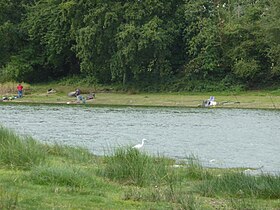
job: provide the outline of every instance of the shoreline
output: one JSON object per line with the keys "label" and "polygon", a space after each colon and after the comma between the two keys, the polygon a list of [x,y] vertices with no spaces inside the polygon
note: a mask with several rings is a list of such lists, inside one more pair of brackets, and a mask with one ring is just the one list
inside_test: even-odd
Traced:
{"label": "shoreline", "polygon": [[233,96],[231,95],[216,94],[217,105],[209,107],[202,107],[202,102],[210,97],[211,93],[204,93],[195,95],[191,94],[186,94],[156,93],[158,94],[150,93],[141,93],[137,94],[121,93],[97,93],[95,99],[87,100],[85,104],[76,102],[75,98],[69,97],[64,93],[46,94],[42,94],[38,93],[25,95],[24,97],[6,101],[0,101],[0,104],[13,104],[36,105],[61,105],[74,106],[105,107],[132,107],[175,108],[217,108],[240,109],[251,109],[274,110],[280,110],[280,96],[271,96],[271,94],[262,92],[254,96],[252,93],[245,93]]}
{"label": "shoreline", "polygon": [[51,84],[24,84],[23,94],[23,98],[17,98],[16,83],[7,83],[1,85],[0,94],[0,104],[3,97],[15,99],[1,102],[4,103],[38,104],[45,104],[49,105],[53,104],[58,105],[80,105],[76,103],[76,97],[71,97],[68,95],[78,88],[81,90],[81,94],[85,99],[89,96],[94,96],[93,100],[86,100],[86,106],[109,106],[132,107],[162,107],[197,108],[201,107],[206,100],[215,97],[215,102],[217,102],[217,106],[207,107],[205,108],[222,108],[245,109],[259,109],[280,110],[280,89],[266,90],[231,91],[223,91],[219,92],[215,91],[209,92],[141,92],[136,90],[118,91],[111,88],[88,86],[64,85],[49,83]]}

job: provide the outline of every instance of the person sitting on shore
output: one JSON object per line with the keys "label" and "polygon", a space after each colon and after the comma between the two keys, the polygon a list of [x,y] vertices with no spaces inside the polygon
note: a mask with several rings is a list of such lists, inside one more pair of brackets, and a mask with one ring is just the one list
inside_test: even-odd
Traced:
{"label": "person sitting on shore", "polygon": [[81,93],[80,89],[77,88],[75,91],[75,96],[79,96]]}
{"label": "person sitting on shore", "polygon": [[95,93],[90,93],[87,97],[86,99],[89,100],[91,100],[95,98]]}
{"label": "person sitting on shore", "polygon": [[76,99],[77,97],[77,102],[78,102],[82,101],[83,97],[82,98],[80,89],[76,89],[75,93]]}

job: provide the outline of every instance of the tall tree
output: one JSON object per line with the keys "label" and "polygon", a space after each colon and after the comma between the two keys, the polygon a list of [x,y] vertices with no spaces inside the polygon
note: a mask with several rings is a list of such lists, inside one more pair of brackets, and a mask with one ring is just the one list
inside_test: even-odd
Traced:
{"label": "tall tree", "polygon": [[16,0],[12,1],[8,0],[2,0],[0,3],[0,60],[0,69],[1,79],[9,78],[6,79],[14,79],[4,68],[10,61],[12,56],[15,56],[22,48],[25,43],[25,39],[24,34],[20,27],[21,21],[26,12],[25,6],[31,2],[27,0]]}
{"label": "tall tree", "polygon": [[121,13],[123,12],[120,3],[112,1],[90,0],[84,0],[79,6],[79,10],[84,11],[81,20],[80,24],[77,24],[75,29],[77,46],[76,44],[75,49],[78,57],[81,61],[81,70],[87,74],[95,76],[101,83],[106,83],[111,82],[111,76],[109,60],[114,52],[116,45],[114,39],[120,20]]}
{"label": "tall tree", "polygon": [[185,18],[186,26],[184,31],[184,35],[186,42],[186,51],[188,59],[186,65],[186,74],[190,77],[194,79],[212,79],[219,78],[224,75],[224,71],[223,52],[224,42],[222,34],[223,28],[224,20],[220,13],[220,8],[223,4],[222,1],[215,1],[201,0],[195,1],[187,0],[184,7],[185,9]]}
{"label": "tall tree", "polygon": [[270,65],[271,73],[273,77],[277,77],[279,82],[280,76],[280,12],[279,14],[280,6],[280,2],[277,0],[271,0],[266,5],[262,14],[262,27],[264,30],[265,37],[265,41],[269,47],[267,51],[268,56],[270,59]]}
{"label": "tall tree", "polygon": [[35,79],[44,80],[44,78],[50,78],[54,79],[63,76],[79,72],[79,68],[78,61],[72,48],[75,44],[75,37],[72,36],[71,27],[76,4],[75,0],[62,1],[64,0],[42,0],[29,7],[27,17],[22,24],[24,29],[28,32],[30,47],[32,50],[31,56],[34,56],[32,60],[37,61],[33,66],[36,77]]}
{"label": "tall tree", "polygon": [[267,71],[268,69],[269,61],[265,53],[267,46],[264,40],[264,35],[260,25],[260,21],[266,5],[266,0],[262,0],[256,1],[252,0],[236,1],[231,0],[230,4],[226,5],[229,12],[228,18],[225,24],[225,28],[224,32],[226,39],[227,44],[226,47],[226,54],[229,65],[230,64],[232,71],[236,77],[244,83],[250,86],[254,86],[256,84],[266,80],[266,77],[269,72]]}
{"label": "tall tree", "polygon": [[[91,72],[101,80],[105,81],[113,81],[126,83],[135,81],[139,82],[144,81],[160,81],[167,76],[171,74],[173,70],[171,64],[172,56],[172,52],[175,52],[173,45],[177,41],[180,34],[180,23],[176,22],[175,17],[179,11],[181,2],[175,1],[168,2],[161,0],[132,1],[94,1],[87,15],[85,15],[83,27],[78,30],[77,43],[77,53],[82,62],[81,63],[82,71]],[[104,80],[104,71],[106,76]]]}

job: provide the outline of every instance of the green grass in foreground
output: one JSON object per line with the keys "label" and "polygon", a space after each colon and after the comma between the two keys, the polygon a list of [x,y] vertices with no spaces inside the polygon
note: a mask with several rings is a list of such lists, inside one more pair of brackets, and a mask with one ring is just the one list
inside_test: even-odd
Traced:
{"label": "green grass in foreground", "polygon": [[36,141],[30,137],[23,138],[19,138],[17,135],[10,131],[1,127],[0,128],[0,148],[1,152],[0,161],[0,166],[4,166],[8,168],[24,169],[28,169],[35,165],[39,164],[44,162],[47,154],[42,145],[41,145]]}
{"label": "green grass in foreground", "polygon": [[261,209],[280,209],[280,177],[264,174],[256,176],[245,175],[241,169],[211,169],[203,168],[195,157],[190,157],[188,161],[178,165],[181,167],[174,167],[175,161],[161,156],[155,157],[127,147],[116,149],[113,154],[102,157],[95,156],[85,149],[58,145],[44,145],[28,138],[22,138],[1,126],[0,131],[0,209]]}

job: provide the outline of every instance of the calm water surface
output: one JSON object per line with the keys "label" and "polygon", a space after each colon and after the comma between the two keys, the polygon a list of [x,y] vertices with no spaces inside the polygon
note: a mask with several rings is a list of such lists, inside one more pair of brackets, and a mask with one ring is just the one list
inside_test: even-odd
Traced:
{"label": "calm water surface", "polygon": [[280,117],[280,111],[258,110],[218,109],[178,108],[106,108],[75,106],[50,106],[0,105],[0,124],[12,129],[18,133],[30,135],[42,142],[51,143],[56,143],[86,147],[95,154],[102,155],[111,148],[140,143],[143,137],[147,139],[143,150],[152,154],[160,154],[179,159],[183,159],[191,155],[197,156],[204,165],[215,167],[251,167],[255,168],[263,166],[263,171],[280,173],[280,131],[279,127]]}

